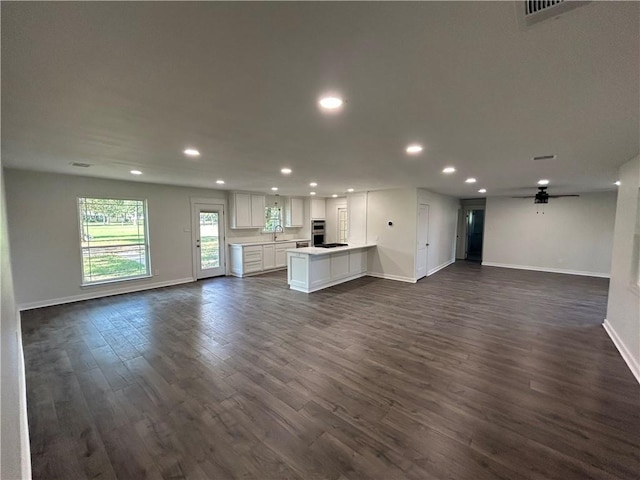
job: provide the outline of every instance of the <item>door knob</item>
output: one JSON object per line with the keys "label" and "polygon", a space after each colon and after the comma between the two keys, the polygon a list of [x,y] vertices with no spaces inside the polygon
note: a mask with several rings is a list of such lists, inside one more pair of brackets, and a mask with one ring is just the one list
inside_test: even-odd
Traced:
{"label": "door knob", "polygon": [[429,246],[429,243],[427,243],[426,246]]}

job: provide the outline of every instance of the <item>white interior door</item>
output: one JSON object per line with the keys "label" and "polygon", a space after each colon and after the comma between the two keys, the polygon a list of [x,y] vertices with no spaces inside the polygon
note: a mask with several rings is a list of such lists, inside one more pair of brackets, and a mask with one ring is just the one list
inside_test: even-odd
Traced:
{"label": "white interior door", "polygon": [[416,279],[419,279],[427,275],[428,249],[429,244],[428,239],[429,211],[429,205],[425,204],[419,204],[418,207],[417,232],[417,244],[416,267]]}
{"label": "white interior door", "polygon": [[195,203],[193,207],[194,243],[193,251],[196,275],[197,279],[205,278],[222,275],[226,274],[225,267],[224,224],[224,212],[222,204],[218,206]]}

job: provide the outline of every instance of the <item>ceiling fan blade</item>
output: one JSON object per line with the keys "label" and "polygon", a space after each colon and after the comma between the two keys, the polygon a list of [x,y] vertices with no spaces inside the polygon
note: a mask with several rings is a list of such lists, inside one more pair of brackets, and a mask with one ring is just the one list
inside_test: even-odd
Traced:
{"label": "ceiling fan blade", "polygon": [[549,195],[549,198],[553,198],[570,197],[578,197],[581,195],[573,194],[568,194],[564,195]]}
{"label": "ceiling fan blade", "polygon": [[531,198],[535,198],[535,195],[530,195],[526,196],[513,196],[509,198],[518,198],[522,199]]}

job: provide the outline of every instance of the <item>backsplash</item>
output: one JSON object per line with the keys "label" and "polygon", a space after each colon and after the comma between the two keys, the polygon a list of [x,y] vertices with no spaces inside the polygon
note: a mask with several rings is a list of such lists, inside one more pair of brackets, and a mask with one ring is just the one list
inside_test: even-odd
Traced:
{"label": "backsplash", "polygon": [[[233,229],[227,228],[226,235],[227,243],[244,243],[265,242],[273,240],[273,232],[262,232],[261,229]],[[308,228],[302,227],[298,227],[296,228],[285,228],[285,234],[278,233],[278,239],[284,240],[285,239],[310,239],[310,232]]]}

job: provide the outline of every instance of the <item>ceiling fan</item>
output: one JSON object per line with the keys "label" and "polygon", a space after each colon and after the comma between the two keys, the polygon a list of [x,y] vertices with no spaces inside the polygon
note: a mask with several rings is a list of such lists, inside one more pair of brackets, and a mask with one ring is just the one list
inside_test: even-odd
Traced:
{"label": "ceiling fan", "polygon": [[534,198],[534,204],[547,204],[549,199],[549,198],[572,197],[578,197],[580,196],[575,194],[557,195],[549,195],[546,190],[547,190],[547,186],[538,186],[538,192],[534,195],[521,196],[513,197],[511,198]]}

